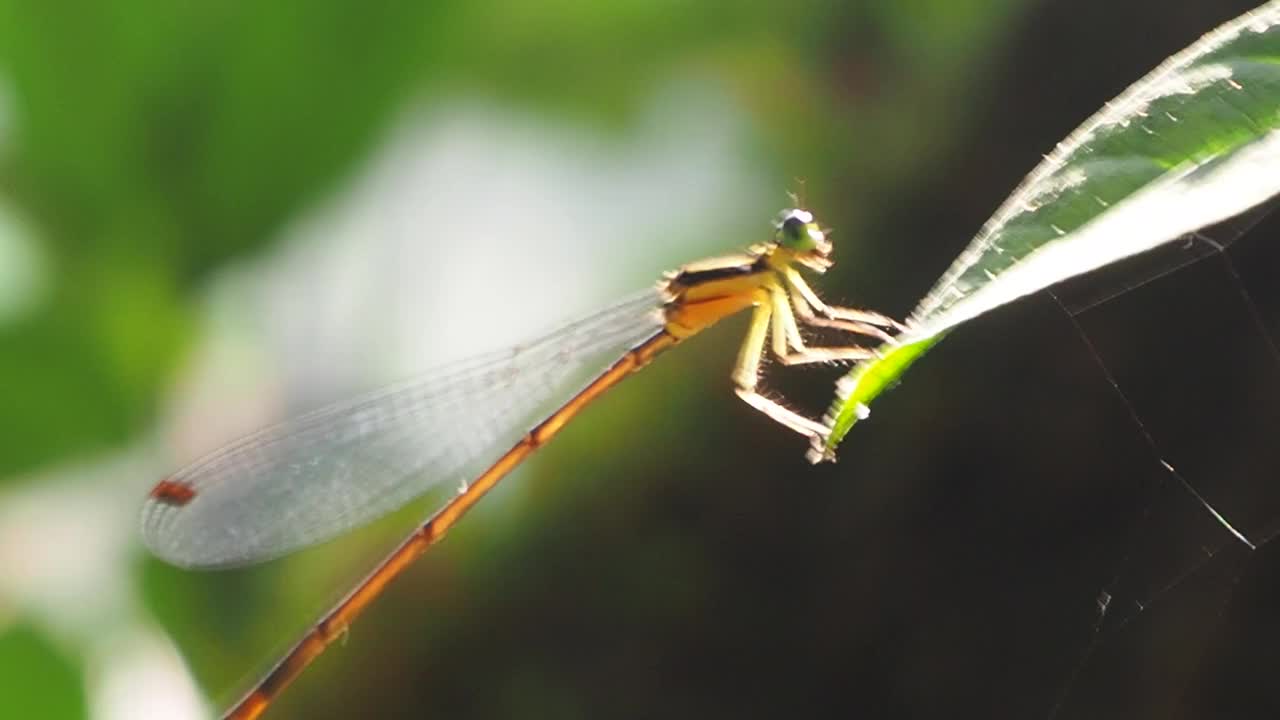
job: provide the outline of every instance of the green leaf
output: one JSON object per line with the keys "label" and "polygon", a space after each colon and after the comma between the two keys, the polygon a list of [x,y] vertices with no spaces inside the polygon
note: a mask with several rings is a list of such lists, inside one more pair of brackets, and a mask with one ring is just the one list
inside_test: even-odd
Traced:
{"label": "green leaf", "polygon": [[1055,148],[995,213],[912,313],[908,330],[878,358],[858,365],[837,385],[837,397],[828,414],[829,436],[811,449],[810,461],[833,460],[837,446],[876,398],[948,331],[997,307],[1064,280],[1145,251],[1241,213],[1280,194],[1280,3],[1275,0],[1222,26],[1169,59],[1090,118]]}

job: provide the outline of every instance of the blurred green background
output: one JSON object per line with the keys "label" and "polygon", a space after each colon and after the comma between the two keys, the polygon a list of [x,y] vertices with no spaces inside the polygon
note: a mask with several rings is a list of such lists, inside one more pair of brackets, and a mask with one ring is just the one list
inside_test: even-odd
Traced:
{"label": "blurred green background", "polygon": [[[136,512],[147,487],[167,471],[262,423],[468,352],[500,345],[652,282],[665,267],[760,241],[793,190],[835,231],[837,266],[819,283],[829,298],[903,316],[1040,155],[1105,101],[1195,37],[1252,6],[1246,2],[1124,0],[783,2],[347,2],[205,3],[128,0],[85,6],[0,0],[0,717],[197,718],[232,701],[421,512],[417,507],[337,544],[248,571],[189,574],[148,558],[136,540]],[[267,717],[1118,717],[1274,716],[1280,702],[1258,670],[1280,645],[1266,546],[1244,555],[1164,475],[1066,316],[1042,296],[997,313],[945,343],[845,442],[841,464],[809,468],[802,443],[737,402],[726,377],[743,324],[733,321],[661,361],[600,403],[417,566],[283,697]],[[1264,224],[1235,244],[1243,278],[1205,262],[1078,318],[1164,451],[1229,517],[1264,537],[1280,514],[1262,479],[1275,474],[1277,368],[1237,293],[1246,286],[1274,331]],[[791,372],[778,385],[816,414],[826,406],[836,370]],[[1116,612],[1098,615],[1102,589]]]}

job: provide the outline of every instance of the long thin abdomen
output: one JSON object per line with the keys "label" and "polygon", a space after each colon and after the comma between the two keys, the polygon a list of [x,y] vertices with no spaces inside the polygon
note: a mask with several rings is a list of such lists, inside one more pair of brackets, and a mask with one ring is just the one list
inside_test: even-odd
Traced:
{"label": "long thin abdomen", "polygon": [[342,601],[332,609],[290,650],[261,682],[224,715],[224,720],[252,720],[260,716],[271,702],[362,613],[385,588],[434,543],[438,541],[482,497],[536,450],[548,442],[585,407],[632,372],[646,366],[659,354],[684,338],[663,329],[628,352],[566,403],[529,431],[523,438],[390,553],[374,571]]}

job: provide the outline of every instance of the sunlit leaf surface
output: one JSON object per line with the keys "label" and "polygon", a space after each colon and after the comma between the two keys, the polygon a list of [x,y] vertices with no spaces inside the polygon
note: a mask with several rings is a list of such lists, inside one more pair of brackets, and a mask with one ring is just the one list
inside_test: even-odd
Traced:
{"label": "sunlit leaf surface", "polygon": [[854,424],[868,413],[869,404],[948,331],[997,307],[1070,278],[1158,246],[1252,208],[1280,192],[1280,2],[1272,2],[1220,27],[1170,59],[1108,104],[1056,147],[995,213],[912,313],[909,330],[878,359],[857,365],[838,385],[837,398],[828,415],[831,432],[825,444],[812,449],[810,460],[829,459]]}

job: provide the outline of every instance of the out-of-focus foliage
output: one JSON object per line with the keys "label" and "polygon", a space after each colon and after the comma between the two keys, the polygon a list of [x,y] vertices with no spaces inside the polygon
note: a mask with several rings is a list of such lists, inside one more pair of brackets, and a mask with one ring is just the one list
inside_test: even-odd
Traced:
{"label": "out-of-focus foliage", "polygon": [[54,647],[48,638],[29,626],[15,624],[7,627],[0,634],[0,666],[5,672],[0,687],[4,692],[5,711],[15,717],[75,718],[85,716],[87,709],[83,690],[80,684],[78,663],[68,657],[66,652]]}
{"label": "out-of-focus foliage", "polygon": [[[941,103],[959,87],[935,74],[980,61],[981,34],[958,40],[955,19],[990,33],[989,3],[935,13],[870,8],[844,18],[822,4],[582,3],[465,2],[208,4],[131,0],[74,9],[38,2],[7,0],[0,4],[0,84],[8,97],[10,134],[1,168],[4,187],[39,229],[55,277],[50,297],[39,311],[4,329],[0,376],[21,378],[1,412],[11,433],[0,459],[0,477],[54,458],[122,443],[153,419],[154,401],[192,332],[191,295],[218,265],[263,243],[293,213],[335,183],[409,99],[450,94],[496,94],[555,113],[571,112],[625,124],[628,109],[677,74],[706,72],[742,89],[745,100],[776,133],[767,137],[769,156],[790,158],[783,169],[825,187],[818,158],[847,143],[858,129],[839,106],[861,104],[864,88],[837,85],[860,79],[888,89],[898,103]],[[862,26],[910,60],[925,46],[924,68],[899,67],[894,57],[831,43],[837,20]],[[916,128],[889,141],[901,143],[898,159],[932,133]],[[913,92],[892,77],[909,71],[926,77],[927,86]]]}
{"label": "out-of-focus foliage", "polygon": [[[493,97],[546,115],[625,132],[651,94],[685,77],[708,78],[729,88],[759,130],[753,155],[775,170],[779,197],[802,174],[812,200],[831,198],[832,221],[851,228],[856,207],[841,208],[835,197],[853,197],[858,184],[833,193],[838,176],[854,174],[891,180],[925,156],[918,147],[944,137],[927,108],[953,103],[964,93],[966,68],[979,67],[1007,15],[999,3],[939,3],[907,9],[889,3],[849,8],[827,3],[461,2],[201,4],[137,0],[75,7],[24,0],[2,0],[0,9],[0,191],[43,275],[38,303],[0,326],[0,377],[5,378],[0,414],[0,483],[12,483],[36,468],[121,447],[149,433],[178,364],[201,333],[199,305],[207,280],[231,260],[253,256],[299,210],[320,200],[357,164],[406,107],[457,97]],[[225,635],[311,610],[280,602],[226,607],[235,590],[214,604],[168,580],[151,586],[154,605],[199,664],[230,649]],[[222,656],[233,681],[262,660]],[[851,141],[865,130],[880,138],[878,153]],[[193,621],[218,633],[203,640]]]}
{"label": "out-of-focus foliage", "polygon": [[[1156,1],[678,2],[673,0],[209,3],[137,0],[71,5],[41,0],[0,0],[0,214],[0,283],[16,268],[35,276],[24,291],[1,294],[0,366],[0,502],[0,717],[77,718],[107,695],[138,700],[165,695],[157,674],[106,694],[101,679],[126,658],[109,653],[84,625],[64,633],[42,592],[12,592],[14,576],[43,591],[37,559],[104,542],[85,528],[42,546],[6,528],[5,500],[47,481],[46,471],[119,453],[148,455],[158,474],[169,459],[151,451],[179,377],[210,332],[209,291],[274,252],[293,221],[338,195],[406,114],[476,100],[583,139],[582,155],[599,152],[600,136],[624,143],[649,119],[654,97],[679,87],[722,91],[745,131],[732,153],[770,183],[778,199],[743,218],[739,207],[709,227],[761,228],[794,189],[836,230],[839,264],[821,283],[831,298],[903,313],[1035,159],[1081,119],[1159,60],[1248,4],[1193,3],[1175,13]],[[980,637],[995,582],[1026,581],[1001,597],[1025,609],[1065,563],[1045,549],[999,576],[976,548],[1024,544],[962,519],[1066,517],[1060,511],[1017,514],[1034,484],[1018,466],[1002,477],[974,439],[984,428],[937,409],[998,403],[996,390],[971,396],[989,365],[956,363],[961,382],[922,372],[910,397],[835,468],[808,471],[801,443],[740,408],[724,380],[736,335],[729,330],[655,365],[545,452],[519,511],[463,524],[287,693],[275,717],[475,717],[830,716],[831,702],[866,716],[1045,714],[1064,671],[1058,654],[1008,669],[1019,639],[1061,649],[1019,623]],[[140,601],[100,613],[102,633],[161,624],[214,702],[224,702],[339,589],[332,579],[368,565],[368,545],[232,575],[182,573],[143,556],[118,568]],[[1045,382],[1000,376],[1010,424],[1030,426],[1018,413]],[[1075,455],[1044,485],[1057,488],[1112,459]],[[120,523],[131,524],[142,487],[103,470],[101,483],[120,483]],[[832,378],[819,372],[785,388],[820,408]],[[1090,425],[1095,406],[1078,406],[1043,433],[1054,438]],[[966,505],[979,477],[1008,505]],[[423,244],[484,243],[483,232],[443,238],[422,227]],[[923,602],[953,592],[961,598],[955,616]],[[472,303],[445,294],[438,313],[448,320]],[[731,250],[760,236],[710,238],[710,247]],[[1014,457],[1054,452],[1055,445],[1024,442]],[[515,210],[493,206],[478,221]]]}

